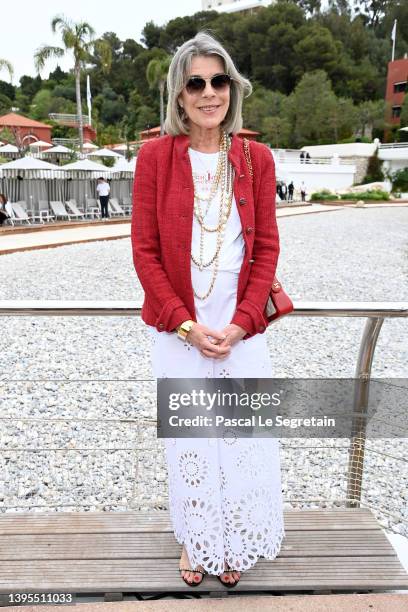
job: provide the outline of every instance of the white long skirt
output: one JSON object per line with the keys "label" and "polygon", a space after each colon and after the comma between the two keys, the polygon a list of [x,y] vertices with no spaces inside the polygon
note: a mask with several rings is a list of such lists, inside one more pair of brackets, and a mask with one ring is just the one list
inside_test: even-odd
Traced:
{"label": "white long skirt", "polygon": [[[231,568],[244,572],[251,568],[261,556],[272,561],[278,555],[285,533],[284,528],[280,465],[279,442],[277,438],[165,438],[165,444],[169,481],[169,506],[171,521],[177,541],[185,546],[193,568],[201,565],[210,574],[219,575],[224,569],[224,559]],[[258,334],[233,346],[229,356],[221,360],[203,357],[195,347],[179,339],[174,333],[159,332],[151,326],[152,340],[152,365],[154,378],[221,378],[225,377],[244,378],[272,378],[272,369],[265,334]],[[238,279],[238,273],[219,271],[212,293],[206,300],[195,299],[197,321],[219,331],[229,323],[235,310]],[[202,274],[192,265],[192,282],[197,292],[203,296],[209,286],[211,273]]]}

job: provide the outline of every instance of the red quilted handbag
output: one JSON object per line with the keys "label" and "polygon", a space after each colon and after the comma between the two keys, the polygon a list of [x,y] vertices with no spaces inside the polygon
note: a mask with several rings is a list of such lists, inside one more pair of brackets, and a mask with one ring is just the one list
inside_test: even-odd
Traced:
{"label": "red quilted handbag", "polygon": [[[275,275],[264,313],[269,323],[276,321],[279,318],[291,312],[294,308],[293,303],[284,290],[281,284]],[[244,152],[251,180],[253,183],[253,171],[248,138],[243,139]]]}

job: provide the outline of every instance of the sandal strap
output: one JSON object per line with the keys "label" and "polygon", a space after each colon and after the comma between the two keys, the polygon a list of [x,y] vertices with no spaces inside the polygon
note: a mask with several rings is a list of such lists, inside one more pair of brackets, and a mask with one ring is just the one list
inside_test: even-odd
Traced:
{"label": "sandal strap", "polygon": [[207,574],[206,573],[205,571],[197,569],[187,568],[179,568],[179,571],[187,571],[195,573],[201,573],[203,575]]}

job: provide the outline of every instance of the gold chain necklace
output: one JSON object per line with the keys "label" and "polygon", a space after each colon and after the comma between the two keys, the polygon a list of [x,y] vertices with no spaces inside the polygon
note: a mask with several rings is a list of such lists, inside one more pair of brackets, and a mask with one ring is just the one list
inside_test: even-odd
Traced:
{"label": "gold chain necklace", "polygon": [[[199,267],[200,271],[214,263],[213,274],[209,288],[204,295],[200,295],[194,290],[195,296],[199,299],[204,300],[210,295],[214,287],[219,265],[219,257],[225,234],[225,227],[231,212],[233,196],[233,172],[231,164],[228,158],[228,152],[230,147],[231,141],[230,137],[222,130],[220,142],[220,150],[217,171],[220,167],[220,177],[221,193],[219,210],[218,223],[216,227],[209,227],[204,224],[204,216],[198,203],[200,198],[195,197],[194,212],[196,218],[200,225],[200,256],[198,260],[191,252],[191,260]],[[212,258],[208,261],[204,262],[204,232],[217,232],[216,250]],[[196,184],[194,188],[196,192]]]}

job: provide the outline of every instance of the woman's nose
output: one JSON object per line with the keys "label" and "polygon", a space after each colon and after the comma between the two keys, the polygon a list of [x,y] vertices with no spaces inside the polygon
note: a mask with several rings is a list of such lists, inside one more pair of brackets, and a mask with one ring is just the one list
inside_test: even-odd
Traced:
{"label": "woman's nose", "polygon": [[212,86],[211,83],[211,81],[206,81],[206,84],[203,93],[203,95],[215,95],[215,91]]}

